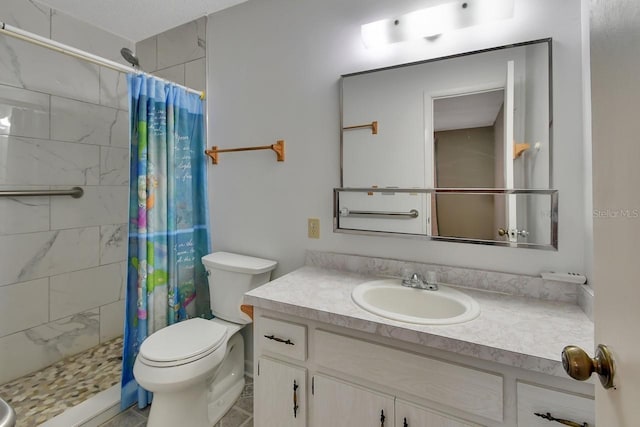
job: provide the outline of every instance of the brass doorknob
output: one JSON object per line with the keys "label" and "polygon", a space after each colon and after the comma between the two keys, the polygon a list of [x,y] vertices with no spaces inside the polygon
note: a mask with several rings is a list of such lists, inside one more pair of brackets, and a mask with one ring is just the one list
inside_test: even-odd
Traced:
{"label": "brass doorknob", "polygon": [[562,362],[565,372],[574,379],[581,381],[585,381],[595,372],[599,375],[600,381],[605,389],[614,387],[613,379],[615,374],[613,359],[609,350],[605,345],[600,344],[597,348],[594,358],[590,358],[584,350],[576,346],[566,346],[562,352]]}
{"label": "brass doorknob", "polygon": [[506,230],[503,228],[499,228],[498,231],[499,236],[504,236],[508,234],[507,230]]}

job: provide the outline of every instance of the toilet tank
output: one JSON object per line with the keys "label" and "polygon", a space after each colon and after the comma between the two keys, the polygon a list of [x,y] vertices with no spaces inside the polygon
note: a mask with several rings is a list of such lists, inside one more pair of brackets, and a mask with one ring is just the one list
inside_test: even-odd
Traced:
{"label": "toilet tank", "polygon": [[201,258],[207,272],[210,294],[210,306],[214,315],[224,320],[241,324],[251,323],[251,318],[240,310],[245,292],[270,281],[271,273],[277,265],[276,261],[269,260],[225,252],[214,252]]}

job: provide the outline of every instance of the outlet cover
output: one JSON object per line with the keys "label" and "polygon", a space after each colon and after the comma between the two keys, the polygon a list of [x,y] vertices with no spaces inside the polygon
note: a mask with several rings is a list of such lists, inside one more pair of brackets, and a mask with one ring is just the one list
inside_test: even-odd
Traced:
{"label": "outlet cover", "polygon": [[319,218],[308,218],[308,237],[310,238],[319,239],[320,237],[320,222]]}

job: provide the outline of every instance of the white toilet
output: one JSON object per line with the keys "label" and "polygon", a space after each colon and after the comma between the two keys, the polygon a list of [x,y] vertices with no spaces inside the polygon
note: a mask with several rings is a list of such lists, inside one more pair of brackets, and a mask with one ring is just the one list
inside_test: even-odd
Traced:
{"label": "white toilet", "polygon": [[140,386],[154,394],[147,427],[172,427],[177,426],[210,427],[217,422],[238,398],[244,387],[244,344],[240,331],[246,324],[251,322],[251,318],[240,309],[244,293],[269,281],[271,273],[278,262],[223,252],[218,252],[202,257],[208,275],[212,311],[216,318],[212,320],[194,318],[164,328],[152,334],[142,344],[134,365],[134,377]]}

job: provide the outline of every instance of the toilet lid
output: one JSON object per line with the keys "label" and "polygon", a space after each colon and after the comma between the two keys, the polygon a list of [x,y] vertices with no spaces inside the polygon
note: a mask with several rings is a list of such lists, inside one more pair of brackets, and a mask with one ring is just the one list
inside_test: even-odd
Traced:
{"label": "toilet lid", "polygon": [[183,364],[197,360],[216,350],[226,340],[227,329],[222,325],[200,318],[193,318],[164,328],[152,334],[141,345],[139,353],[147,362],[157,366],[169,366]]}

